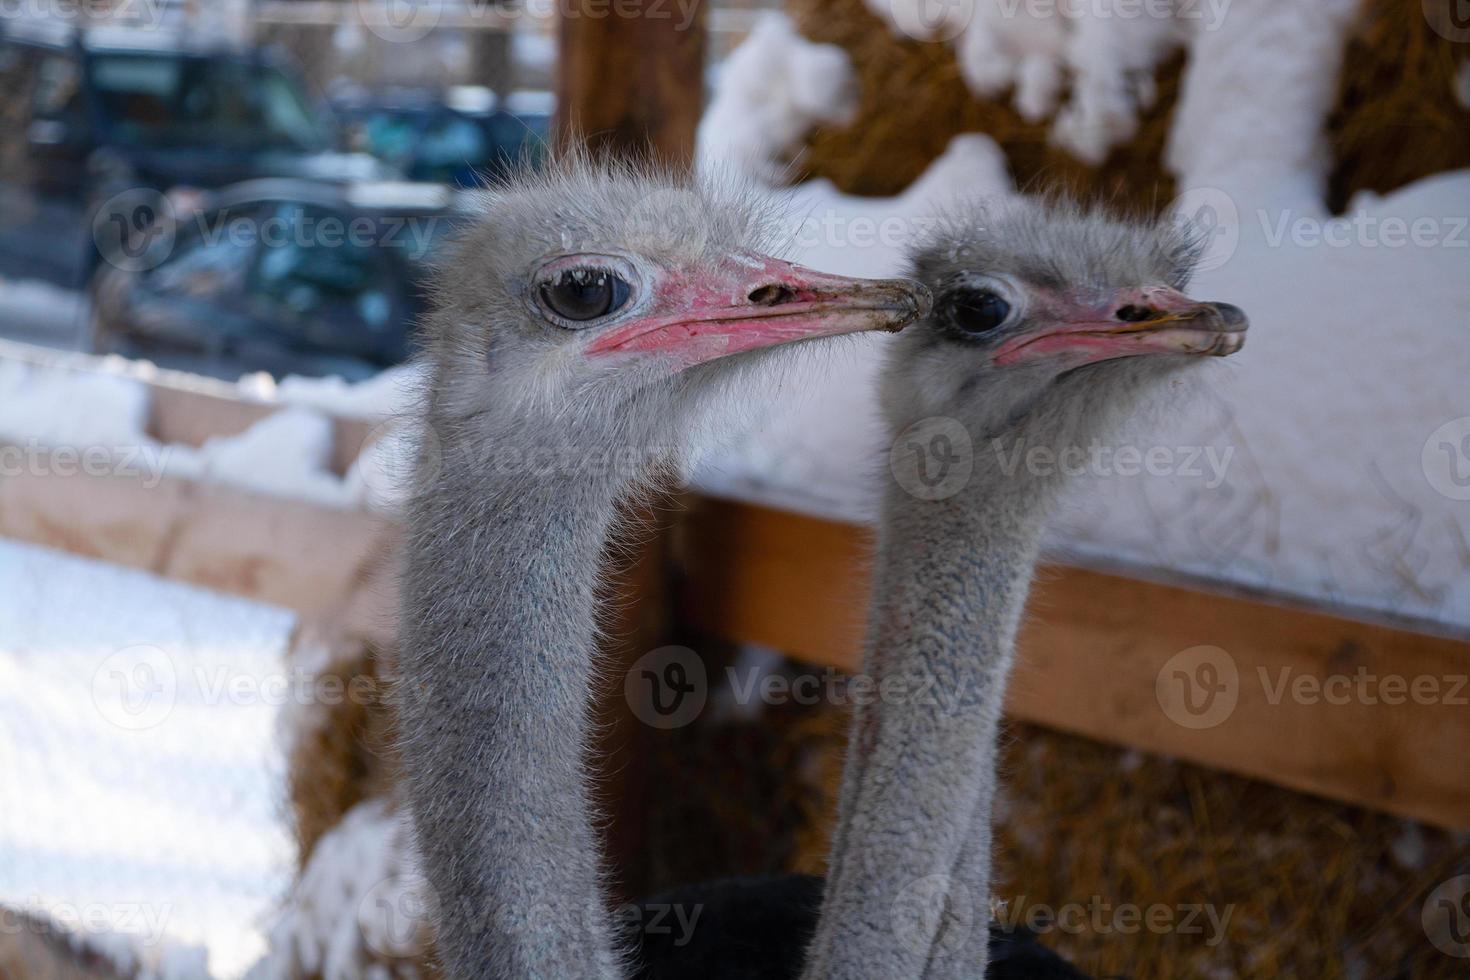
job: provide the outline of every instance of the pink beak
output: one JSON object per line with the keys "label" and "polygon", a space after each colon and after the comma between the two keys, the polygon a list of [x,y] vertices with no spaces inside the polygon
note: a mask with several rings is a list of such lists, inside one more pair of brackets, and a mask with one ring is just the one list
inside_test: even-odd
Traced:
{"label": "pink beak", "polygon": [[714,273],[693,277],[666,277],[659,285],[649,309],[640,319],[617,326],[596,337],[585,351],[591,356],[643,352],[669,355],[681,369],[737,353],[813,338],[874,330],[896,331],[929,312],[931,301],[927,288],[908,280],[868,280],[827,274],[764,256],[746,254],[726,263]]}
{"label": "pink beak", "polygon": [[1243,347],[1248,321],[1242,310],[1229,304],[1196,301],[1169,287],[1149,287],[1119,292],[1103,304],[1080,304],[1049,327],[1013,337],[998,348],[993,361],[998,365],[1016,364],[1045,357],[1061,357],[1077,365],[1146,354],[1180,354],[1206,356],[1229,356]]}

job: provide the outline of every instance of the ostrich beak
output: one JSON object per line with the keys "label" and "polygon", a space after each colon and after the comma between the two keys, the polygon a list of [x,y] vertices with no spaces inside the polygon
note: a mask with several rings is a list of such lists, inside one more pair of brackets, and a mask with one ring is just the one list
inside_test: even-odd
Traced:
{"label": "ostrich beak", "polygon": [[999,347],[993,361],[999,365],[1019,363],[1047,356],[1062,356],[1081,364],[1147,354],[1178,354],[1202,356],[1229,356],[1242,348],[1249,322],[1244,312],[1231,304],[1195,301],[1168,286],[1118,291],[1107,302],[1078,304],[1071,313],[1044,328],[1013,337]]}
{"label": "ostrich beak", "polygon": [[637,352],[670,355],[681,369],[734,354],[813,338],[876,330],[893,332],[926,314],[932,305],[928,289],[907,279],[870,280],[827,274],[764,256],[742,255],[734,257],[712,273],[703,269],[699,275],[668,275],[659,283],[648,309],[637,319],[619,325],[596,337],[586,349],[588,356]]}

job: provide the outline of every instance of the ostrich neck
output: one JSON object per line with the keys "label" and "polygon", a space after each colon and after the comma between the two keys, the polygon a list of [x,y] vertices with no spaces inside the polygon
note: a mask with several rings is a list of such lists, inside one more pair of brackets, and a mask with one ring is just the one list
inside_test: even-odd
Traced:
{"label": "ostrich neck", "polygon": [[[965,486],[946,500],[919,500],[890,478],[882,505],[864,670],[880,689],[903,692],[857,708],[843,780],[823,914],[804,974],[808,980],[848,980],[923,976],[941,927],[940,909],[949,928],[972,953],[967,968],[983,967],[988,916],[988,891],[953,900],[956,879],[986,875],[959,869],[977,807],[988,815],[993,789],[994,746],[1015,638],[1028,593],[1053,485],[1050,479],[1005,465],[989,438],[975,441],[974,470]],[[1003,445],[1023,435],[1019,428],[999,437]]]}
{"label": "ostrich neck", "polygon": [[410,805],[426,872],[439,903],[439,946],[449,978],[609,980],[622,974],[605,904],[585,770],[591,677],[596,649],[595,602],[601,556],[623,483],[609,476],[522,473],[486,476],[482,468],[446,462],[445,473],[416,501],[410,522],[400,706]]}

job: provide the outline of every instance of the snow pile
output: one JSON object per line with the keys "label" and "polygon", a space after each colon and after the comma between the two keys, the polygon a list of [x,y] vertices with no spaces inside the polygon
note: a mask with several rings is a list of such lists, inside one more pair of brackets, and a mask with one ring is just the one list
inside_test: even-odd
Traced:
{"label": "snow pile", "polygon": [[250,980],[289,980],[309,976],[343,977],[417,977],[415,962],[427,950],[434,903],[426,879],[417,871],[407,825],[384,799],[375,799],[357,805],[335,828],[321,838],[270,935],[270,953],[249,973]]}
{"label": "snow pile", "polygon": [[[282,610],[39,548],[0,541],[0,799],[0,902],[42,913],[90,944],[96,941],[166,978],[205,977],[209,963],[220,977],[237,977],[264,952],[264,939],[253,927],[286,889],[293,848],[279,817],[282,762],[273,742],[283,657],[294,620]],[[175,949],[176,944],[196,944],[208,950],[208,965],[197,950]]]}
{"label": "snow pile", "polygon": [[1166,151],[1166,162],[1185,188],[1212,186],[1275,206],[1318,206],[1329,158],[1323,135],[1323,122],[1334,101],[1345,41],[1358,0],[1291,0],[1236,0],[1219,29],[1195,35]]}
{"label": "snow pile", "polygon": [[118,451],[152,442],[145,434],[150,406],[146,387],[131,379],[104,374],[85,374],[37,369],[22,363],[0,359],[0,441],[24,444],[34,441],[44,445],[76,447],[101,446],[113,447]]}
{"label": "snow pile", "polygon": [[[963,79],[974,94],[993,99],[1013,89],[1013,105],[1023,117],[1033,122],[1055,116],[1052,138],[1087,162],[1099,162],[1111,147],[1133,136],[1139,111],[1153,103],[1152,75],[1156,66],[1197,32],[1213,31],[1224,19],[1228,1],[1217,5],[1156,3],[1141,4],[1128,0],[1103,0],[1094,3],[1038,2],[1031,0],[983,0],[941,5],[939,17],[931,0],[867,0],[868,6],[902,36],[918,40],[953,41]],[[1059,109],[1059,98],[1066,88],[1073,93],[1071,101]]]}
{"label": "snow pile", "polygon": [[[1044,7],[1005,0],[981,0],[952,20],[922,26],[923,0],[873,0],[904,34],[957,40],[968,82],[992,95],[1013,84],[1019,109],[1035,118],[1052,111],[1059,80],[1070,80],[1074,101],[1057,112],[1056,135],[1089,160],[1132,132],[1133,107],[1147,103],[1151,65],[1180,42],[1192,45],[1166,158],[1184,189],[1174,211],[1207,233],[1211,244],[1191,292],[1240,304],[1252,318],[1251,340],[1237,357],[1199,372],[1190,403],[1133,439],[1140,450],[1163,446],[1179,464],[1167,475],[1100,474],[1080,480],[1050,542],[1056,549],[1180,570],[1377,611],[1470,626],[1470,489],[1470,404],[1463,399],[1470,363],[1465,311],[1470,308],[1470,172],[1440,175],[1381,198],[1362,194],[1342,218],[1330,218],[1322,201],[1327,161],[1321,136],[1357,0],[1316,3],[1237,0],[1231,6],[1179,5],[1172,18],[1106,18],[1107,5]],[[793,359],[761,422],[733,447],[708,457],[696,479],[704,489],[855,520],[869,518],[885,451],[871,397],[884,338],[863,337],[830,349],[829,356]],[[823,181],[780,191],[796,217],[831,218],[820,235],[792,234],[792,258],[826,271],[871,276],[902,274],[905,236],[858,244],[841,233],[862,218],[906,222],[916,234],[949,200],[1013,193],[999,150],[984,136],[961,136],[903,196],[886,200],[845,198]]]}
{"label": "snow pile", "polygon": [[[1216,212],[1223,249],[1196,279],[1191,294],[1236,302],[1252,316],[1251,340],[1231,361],[1207,366],[1187,408],[1140,433],[1139,448],[1167,447],[1182,464],[1168,476],[1106,474],[1080,481],[1051,541],[1054,548],[1158,566],[1386,612],[1470,625],[1470,515],[1455,494],[1453,459],[1440,475],[1434,453],[1455,450],[1454,430],[1435,448],[1435,433],[1470,415],[1463,380],[1470,375],[1465,313],[1470,308],[1469,171],[1418,182],[1384,198],[1362,195],[1345,217],[1326,222],[1319,207],[1271,208],[1220,195]],[[801,360],[771,401],[770,416],[732,449],[707,460],[697,482],[708,490],[851,519],[867,519],[885,450],[872,404],[872,383],[885,338],[875,337],[847,345],[825,362]],[[918,190],[968,190],[970,182],[952,180],[954,147],[905,198],[858,203],[820,185],[792,189],[789,196],[807,210],[865,208],[874,215],[933,206]],[[830,271],[882,276],[903,272],[900,249],[847,250],[798,244],[794,258]],[[1442,237],[1417,247],[1392,237],[1394,227],[1413,228],[1416,220]],[[973,186],[992,188],[997,175],[981,166]]]}
{"label": "snow pile", "polygon": [[[394,367],[357,383],[348,382],[339,377],[310,378],[298,376],[288,376],[270,388],[273,398],[287,404],[309,407],[338,417],[362,419],[372,421],[409,414],[416,405],[424,380],[424,369],[420,364],[410,363]],[[257,376],[251,375],[241,379],[241,385],[251,385]]]}
{"label": "snow pile", "polygon": [[772,181],[787,169],[813,124],[841,122],[850,118],[856,107],[856,81],[846,54],[836,46],[811,43],[799,35],[786,15],[769,11],[759,17],[745,42],[731,54],[720,70],[717,92],[702,118],[697,137],[697,153],[701,166],[708,167],[719,161]]}
{"label": "snow pile", "polygon": [[171,466],[169,471],[269,494],[303,499],[330,506],[347,507],[355,502],[344,481],[329,470],[334,442],[333,424],[327,417],[307,409],[293,407],[274,412],[237,436],[208,439],[196,453],[176,455],[177,462],[188,458],[188,465]]}
{"label": "snow pile", "polygon": [[[422,369],[406,364],[354,385],[336,377],[317,379],[289,377],[277,384],[267,375],[246,375],[237,386],[242,397],[285,406],[237,435],[210,439],[199,447],[161,443],[148,433],[150,406],[147,379],[157,371],[150,365],[113,358],[96,361],[93,370],[80,371],[61,366],[35,365],[0,357],[0,443],[40,450],[103,451],[128,465],[117,472],[138,472],[151,481],[166,476],[233,485],[262,493],[298,498],[336,507],[370,506],[393,511],[402,500],[416,463],[413,411],[422,382]],[[334,435],[332,416],[378,421],[377,429],[345,478],[331,471]]]}

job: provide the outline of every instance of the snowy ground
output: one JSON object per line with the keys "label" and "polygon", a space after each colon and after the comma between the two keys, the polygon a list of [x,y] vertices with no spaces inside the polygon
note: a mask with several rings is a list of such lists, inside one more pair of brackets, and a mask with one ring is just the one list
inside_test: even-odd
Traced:
{"label": "snowy ground", "polygon": [[89,933],[126,937],[146,962],[169,953],[170,974],[180,979],[204,975],[201,956],[178,947],[203,946],[214,976],[236,977],[263,952],[262,928],[289,885],[293,850],[282,820],[283,769],[275,741],[275,719],[289,679],[282,660],[294,617],[284,610],[227,597],[137,572],[0,540],[0,799],[0,902],[44,910],[59,921]]}

